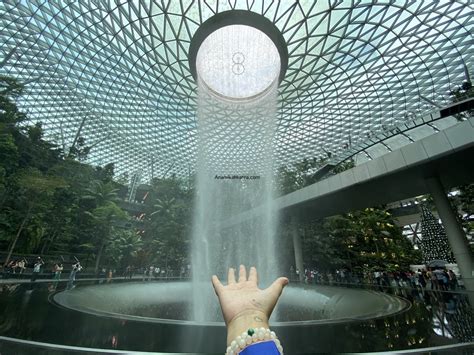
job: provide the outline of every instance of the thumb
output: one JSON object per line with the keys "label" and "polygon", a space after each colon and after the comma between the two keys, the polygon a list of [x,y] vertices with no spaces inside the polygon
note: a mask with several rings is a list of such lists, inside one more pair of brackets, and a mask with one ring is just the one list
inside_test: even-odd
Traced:
{"label": "thumb", "polygon": [[281,295],[283,289],[289,282],[288,278],[284,277],[281,277],[277,279],[266,289],[272,294],[278,297]]}
{"label": "thumb", "polygon": [[214,290],[217,296],[219,296],[219,294],[223,287],[222,283],[220,281],[216,275],[213,275],[212,278],[212,284],[214,288]]}

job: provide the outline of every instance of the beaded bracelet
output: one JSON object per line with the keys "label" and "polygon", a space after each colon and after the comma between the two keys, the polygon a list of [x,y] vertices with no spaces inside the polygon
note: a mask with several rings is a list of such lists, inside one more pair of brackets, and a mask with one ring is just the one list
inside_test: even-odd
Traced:
{"label": "beaded bracelet", "polygon": [[249,328],[247,332],[244,332],[231,342],[230,346],[226,349],[226,355],[236,355],[240,353],[243,349],[252,344],[264,341],[272,340],[275,344],[280,354],[283,355],[283,349],[279,340],[276,336],[275,332],[271,331],[262,327],[263,328]]}

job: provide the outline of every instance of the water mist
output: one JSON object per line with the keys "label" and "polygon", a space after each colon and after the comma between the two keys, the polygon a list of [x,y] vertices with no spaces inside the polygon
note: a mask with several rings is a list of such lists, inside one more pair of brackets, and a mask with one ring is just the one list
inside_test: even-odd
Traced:
{"label": "water mist", "polygon": [[[260,287],[266,287],[278,274],[275,234],[276,224],[276,214],[272,205],[273,197],[272,177],[273,173],[273,145],[276,121],[277,88],[276,84],[269,88],[264,97],[248,102],[225,101],[209,93],[201,81],[199,82],[198,109],[197,113],[198,123],[197,145],[198,149],[196,191],[194,215],[192,254],[193,286],[193,316],[196,321],[214,321],[223,319],[210,281],[212,275],[217,274],[226,281],[226,270],[230,267],[238,268],[239,264],[249,266],[256,266],[259,273]],[[232,226],[226,226],[226,220],[242,212],[258,207],[260,212],[253,218]]]}

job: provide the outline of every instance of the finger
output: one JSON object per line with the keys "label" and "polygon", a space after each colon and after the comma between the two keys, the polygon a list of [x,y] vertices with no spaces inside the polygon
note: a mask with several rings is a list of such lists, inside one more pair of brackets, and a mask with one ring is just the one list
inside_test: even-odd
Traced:
{"label": "finger", "polygon": [[240,265],[239,272],[239,278],[238,283],[247,281],[246,269],[244,265]]}
{"label": "finger", "polygon": [[236,280],[235,282],[235,272],[234,268],[229,268],[228,275],[228,285],[233,284],[235,284]]}
{"label": "finger", "polygon": [[285,277],[280,277],[271,284],[267,289],[271,294],[274,297],[278,298],[281,294],[284,287],[288,284],[289,280]]}
{"label": "finger", "polygon": [[255,267],[251,267],[249,272],[249,276],[248,280],[256,283],[257,285],[258,283],[258,276],[257,271]]}
{"label": "finger", "polygon": [[220,292],[223,288],[224,287],[216,275],[213,275],[212,278],[212,283],[215,291],[218,296]]}

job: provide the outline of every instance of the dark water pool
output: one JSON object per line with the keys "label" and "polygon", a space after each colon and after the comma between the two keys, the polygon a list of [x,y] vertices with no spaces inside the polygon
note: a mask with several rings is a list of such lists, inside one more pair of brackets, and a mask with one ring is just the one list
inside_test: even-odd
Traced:
{"label": "dark water pool", "polygon": [[[53,295],[64,288],[66,284],[60,283],[56,290],[48,283],[0,285],[0,335],[35,341],[83,347],[163,352],[190,352],[221,353],[225,347],[225,329],[219,325],[208,325],[178,324],[162,322],[152,323],[145,321],[96,315],[65,308],[49,301]],[[422,294],[419,290],[388,288],[386,292],[403,297],[411,302],[411,307],[405,311],[375,319],[356,320],[331,323],[311,323],[294,326],[274,325],[287,354],[325,352],[361,352],[412,349],[474,341],[473,311],[468,304],[465,293],[445,292],[426,292]],[[4,343],[0,348],[2,355],[15,354],[20,352],[8,352],[8,347]],[[89,286],[92,282],[83,282],[78,287]],[[208,334],[214,334],[211,341]]]}

